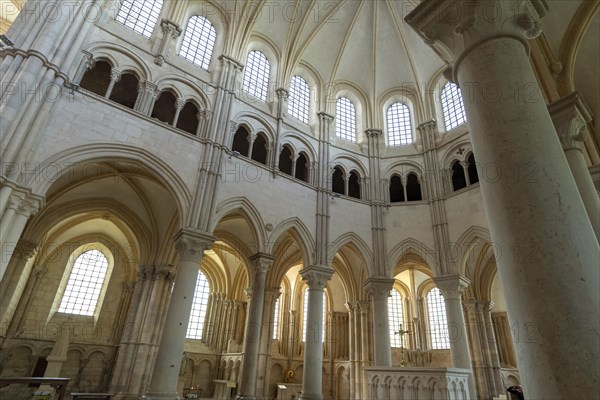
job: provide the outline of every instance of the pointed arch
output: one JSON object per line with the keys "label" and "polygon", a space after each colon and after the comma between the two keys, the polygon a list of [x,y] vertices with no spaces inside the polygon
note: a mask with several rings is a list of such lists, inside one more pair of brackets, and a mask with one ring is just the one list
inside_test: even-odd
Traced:
{"label": "pointed arch", "polygon": [[45,195],[56,180],[43,175],[55,170],[56,165],[78,165],[105,160],[131,162],[135,164],[141,164],[151,177],[155,179],[172,193],[180,216],[180,223],[183,225],[187,219],[192,197],[190,190],[178,173],[161,158],[143,148],[113,143],[97,143],[93,144],[73,147],[52,155],[40,163],[39,167],[26,184],[31,187],[33,193]]}
{"label": "pointed arch", "polygon": [[387,261],[388,268],[387,272],[389,277],[393,277],[394,273],[395,267],[404,260],[417,257],[424,261],[431,271],[436,275],[438,275],[439,271],[437,271],[437,265],[435,261],[436,253],[433,249],[429,248],[426,244],[412,238],[406,238],[395,246],[392,250],[388,252]]}
{"label": "pointed arch", "polygon": [[291,231],[298,236],[297,240],[304,259],[308,263],[312,263],[312,254],[314,254],[315,248],[315,244],[311,232],[303,222],[297,217],[292,217],[280,222],[271,233],[265,250],[269,254],[273,254],[275,245],[280,237],[282,235],[286,232]]}
{"label": "pointed arch", "polygon": [[248,200],[244,197],[239,196],[237,197],[233,197],[222,203],[216,208],[215,213],[211,222],[209,231],[213,232],[218,223],[227,215],[235,212],[239,212],[241,216],[245,219],[252,231],[257,245],[257,252],[264,252],[265,245],[267,242],[267,237],[265,228],[265,224],[257,208]]}

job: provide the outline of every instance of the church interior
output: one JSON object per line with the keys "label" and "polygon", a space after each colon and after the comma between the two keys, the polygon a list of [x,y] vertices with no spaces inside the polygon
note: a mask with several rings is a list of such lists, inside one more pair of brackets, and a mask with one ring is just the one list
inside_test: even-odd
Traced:
{"label": "church interior", "polygon": [[0,31],[0,248],[0,398],[31,399],[33,390],[56,387],[7,384],[16,378],[67,378],[65,399],[78,398],[71,393],[103,393],[116,400],[236,399],[241,400],[511,400],[506,388],[519,386],[527,400],[596,400],[600,398],[600,0],[1,0]]}

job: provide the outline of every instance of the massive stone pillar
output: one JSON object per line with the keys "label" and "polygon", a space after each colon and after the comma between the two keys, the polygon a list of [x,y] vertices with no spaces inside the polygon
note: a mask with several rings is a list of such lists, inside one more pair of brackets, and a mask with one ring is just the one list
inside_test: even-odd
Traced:
{"label": "massive stone pillar", "polygon": [[365,282],[365,286],[371,297],[373,310],[373,332],[374,354],[374,367],[392,367],[391,348],[390,333],[388,315],[388,300],[390,291],[393,286],[394,280],[386,277],[377,277],[375,278],[370,278]]}
{"label": "massive stone pillar", "polygon": [[308,287],[308,293],[307,322],[304,355],[303,378],[303,385],[300,400],[323,400],[322,387],[323,341],[322,335],[323,327],[323,298],[324,288],[334,272],[331,268],[324,266],[310,266],[305,268],[300,272],[303,280],[307,281]]}
{"label": "massive stone pillar", "polygon": [[425,0],[407,16],[407,22],[451,64],[453,80],[461,86],[474,151],[477,156],[481,190],[507,306],[511,326],[528,332],[528,340],[517,340],[517,358],[526,397],[534,399],[583,399],[599,397],[599,356],[600,278],[598,242],[561,146],[553,123],[539,88],[528,57],[528,40],[541,33],[541,19],[548,10],[544,0],[503,1]]}
{"label": "massive stone pillar", "polygon": [[587,125],[591,118],[591,113],[581,97],[575,92],[570,95],[563,98],[551,104],[549,109],[568,163],[572,173],[586,210],[597,238],[600,242],[600,198],[597,193],[590,173],[582,151],[580,147],[587,134]]}
{"label": "massive stone pillar", "polygon": [[200,264],[204,251],[212,245],[214,238],[206,234],[183,228],[176,237],[176,247],[179,253],[179,262],[174,285],[156,360],[150,384],[145,397],[150,400],[178,400],[177,385],[181,363],[183,355],[184,345]]}
{"label": "massive stone pillar", "polygon": [[[471,282],[462,275],[445,275],[434,278],[434,282],[441,292],[445,301],[446,312],[452,359],[452,367],[472,370],[472,365],[467,333],[461,298],[463,292]],[[477,399],[473,376],[471,375],[469,382],[470,399]]]}
{"label": "massive stone pillar", "polygon": [[243,351],[242,372],[239,393],[235,398],[241,400],[251,400],[256,399],[256,387],[258,363],[260,343],[260,335],[263,317],[263,310],[265,294],[265,281],[268,268],[272,265],[273,257],[267,254],[257,253],[251,258],[254,275],[248,311],[247,324],[245,331]]}

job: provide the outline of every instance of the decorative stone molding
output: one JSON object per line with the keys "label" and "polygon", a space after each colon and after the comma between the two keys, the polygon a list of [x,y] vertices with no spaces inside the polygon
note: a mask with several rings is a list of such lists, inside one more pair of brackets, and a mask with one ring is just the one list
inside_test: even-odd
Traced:
{"label": "decorative stone molding", "polygon": [[29,260],[33,256],[39,251],[39,245],[33,242],[28,241],[22,238],[17,242],[13,255],[16,254],[20,257],[25,260]]}
{"label": "decorative stone molding", "polygon": [[160,66],[163,65],[166,57],[166,53],[169,47],[169,43],[173,40],[180,36],[182,29],[178,25],[173,22],[166,19],[162,19],[160,24],[163,35],[162,41],[160,46],[159,51],[155,59],[155,63]]}
{"label": "decorative stone molding", "polygon": [[111,82],[119,82],[122,76],[122,71],[119,69],[115,68],[111,68],[110,76],[111,78]]}
{"label": "decorative stone molding", "polygon": [[183,99],[177,99],[175,103],[175,106],[177,111],[181,111],[185,105],[186,103],[187,102]]}
{"label": "decorative stone molding", "polygon": [[541,20],[546,14],[549,8],[544,0],[523,0],[515,1],[493,0],[480,2],[468,0],[425,0],[420,3],[404,20],[415,29],[427,44],[435,48],[442,58],[452,66],[453,81],[457,83],[456,74],[456,69],[467,54],[482,43],[495,38],[504,37],[512,37],[521,42],[528,51],[529,47],[527,41],[536,37],[541,33]]}
{"label": "decorative stone molding", "polygon": [[300,274],[303,280],[307,282],[309,290],[324,290],[327,283],[333,274],[333,269],[327,266],[316,265],[312,265],[301,270]]}
{"label": "decorative stone molding", "polygon": [[395,280],[390,278],[384,277],[371,277],[366,280],[363,286],[369,295],[376,301],[380,301],[387,300],[389,294],[393,287]]}
{"label": "decorative stone molding", "polygon": [[365,131],[365,133],[368,138],[379,139],[382,137],[383,131],[380,129],[370,128]]}
{"label": "decorative stone molding", "polygon": [[455,275],[445,275],[433,278],[436,285],[441,291],[444,298],[449,299],[460,299],[461,295],[467,288],[470,285],[471,281],[465,277],[456,273]]}
{"label": "decorative stone molding", "polygon": [[569,95],[549,105],[548,108],[552,118],[564,151],[573,150],[581,150],[580,144],[584,142],[588,133],[587,129],[587,125],[592,119],[591,112],[578,92],[574,92]]}
{"label": "decorative stone molding", "polygon": [[274,256],[264,253],[257,253],[250,257],[250,260],[254,269],[256,273],[266,273],[273,263]]}
{"label": "decorative stone molding", "polygon": [[185,229],[180,230],[175,239],[175,246],[179,253],[181,261],[195,262],[199,263],[204,253],[204,251],[211,247],[215,240],[214,237],[206,233],[184,228]]}
{"label": "decorative stone molding", "polygon": [[334,118],[335,117],[325,112],[321,111],[322,112],[318,112],[317,114],[321,122],[327,123],[330,124],[333,122]]}

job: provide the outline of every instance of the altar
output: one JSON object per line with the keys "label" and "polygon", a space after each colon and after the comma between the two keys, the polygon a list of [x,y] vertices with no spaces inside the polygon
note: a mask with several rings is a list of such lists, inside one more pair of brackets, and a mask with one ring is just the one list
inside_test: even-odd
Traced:
{"label": "altar", "polygon": [[277,385],[278,389],[277,394],[277,400],[294,400],[298,399],[302,390],[302,383],[278,383]]}
{"label": "altar", "polygon": [[227,380],[212,380],[215,385],[214,399],[223,400],[227,400],[231,399],[232,395],[232,391],[234,391],[236,387],[236,382]]}

